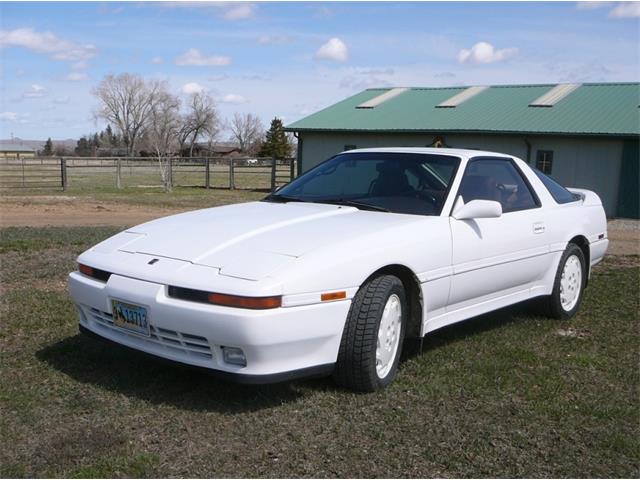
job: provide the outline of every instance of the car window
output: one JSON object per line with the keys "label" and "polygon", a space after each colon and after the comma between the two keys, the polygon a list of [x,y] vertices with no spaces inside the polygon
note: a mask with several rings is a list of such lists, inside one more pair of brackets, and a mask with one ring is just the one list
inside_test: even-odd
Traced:
{"label": "car window", "polygon": [[560,204],[568,203],[576,201],[580,199],[580,196],[572,193],[564,187],[548,176],[543,173],[539,170],[534,168],[533,170],[534,172],[542,182],[556,202]]}
{"label": "car window", "polygon": [[446,200],[451,182],[456,174],[460,159],[454,156],[411,153],[387,152],[355,152],[340,154],[310,170],[264,200],[271,201],[288,201],[326,203],[359,203],[396,213],[428,215],[439,215]]}
{"label": "car window", "polygon": [[521,173],[509,159],[473,159],[469,162],[463,177],[459,192],[465,203],[476,199],[500,201],[504,213],[538,207],[538,203]]}

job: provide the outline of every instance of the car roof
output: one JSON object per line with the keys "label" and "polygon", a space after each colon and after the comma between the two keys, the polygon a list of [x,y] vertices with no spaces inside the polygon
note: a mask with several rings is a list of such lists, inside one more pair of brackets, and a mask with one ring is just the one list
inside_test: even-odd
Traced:
{"label": "car roof", "polygon": [[371,153],[375,152],[388,153],[410,153],[429,154],[444,155],[460,157],[467,159],[473,157],[486,156],[510,158],[514,158],[513,156],[495,152],[470,149],[441,148],[431,147],[380,147],[378,148],[367,148],[348,150],[347,153]]}

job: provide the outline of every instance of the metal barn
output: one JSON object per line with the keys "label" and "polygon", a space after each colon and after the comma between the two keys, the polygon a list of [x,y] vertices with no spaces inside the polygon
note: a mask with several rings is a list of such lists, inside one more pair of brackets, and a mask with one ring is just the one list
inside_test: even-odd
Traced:
{"label": "metal barn", "polygon": [[640,100],[640,83],[586,83],[551,85],[515,85],[432,88],[379,88],[366,90],[287,126],[287,130],[297,133],[299,171],[303,172],[339,152],[355,148],[391,146],[433,146],[490,150],[516,155],[549,174],[565,185],[591,189],[600,194],[609,217],[640,218],[639,178]]}

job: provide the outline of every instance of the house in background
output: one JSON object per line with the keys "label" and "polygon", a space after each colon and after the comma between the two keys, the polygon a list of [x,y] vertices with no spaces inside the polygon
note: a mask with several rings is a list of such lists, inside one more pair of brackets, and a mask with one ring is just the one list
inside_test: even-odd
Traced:
{"label": "house in background", "polygon": [[0,158],[33,158],[37,155],[34,149],[26,146],[14,143],[10,143],[0,142]]}
{"label": "house in background", "polygon": [[[198,142],[194,144],[193,152],[193,156],[198,157],[204,157],[208,156],[215,157],[223,157],[242,156],[242,152],[238,144],[227,142],[219,142],[210,144],[206,142]],[[184,148],[186,149],[182,152],[183,156],[189,156],[189,148]]]}
{"label": "house in background", "polygon": [[366,90],[287,126],[285,130],[296,132],[298,139],[298,171],[303,172],[341,151],[357,148],[396,146],[426,146],[479,149],[505,153],[520,157],[565,185],[590,189],[600,194],[608,216],[640,218],[639,178],[640,100],[640,83],[587,83],[551,85],[517,85],[427,88],[390,88]]}

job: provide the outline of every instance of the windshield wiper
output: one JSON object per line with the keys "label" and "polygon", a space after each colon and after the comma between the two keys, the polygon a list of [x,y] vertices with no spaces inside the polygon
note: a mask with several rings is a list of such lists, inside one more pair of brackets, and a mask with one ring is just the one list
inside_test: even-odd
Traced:
{"label": "windshield wiper", "polygon": [[383,207],[354,200],[342,199],[329,199],[327,200],[319,200],[314,203],[324,203],[338,205],[351,206],[363,210],[367,210],[385,212],[390,212],[390,210]]}
{"label": "windshield wiper", "polygon": [[280,203],[293,202],[305,202],[308,200],[300,199],[300,198],[283,195],[275,194],[270,194],[261,201],[265,201],[274,202]]}

